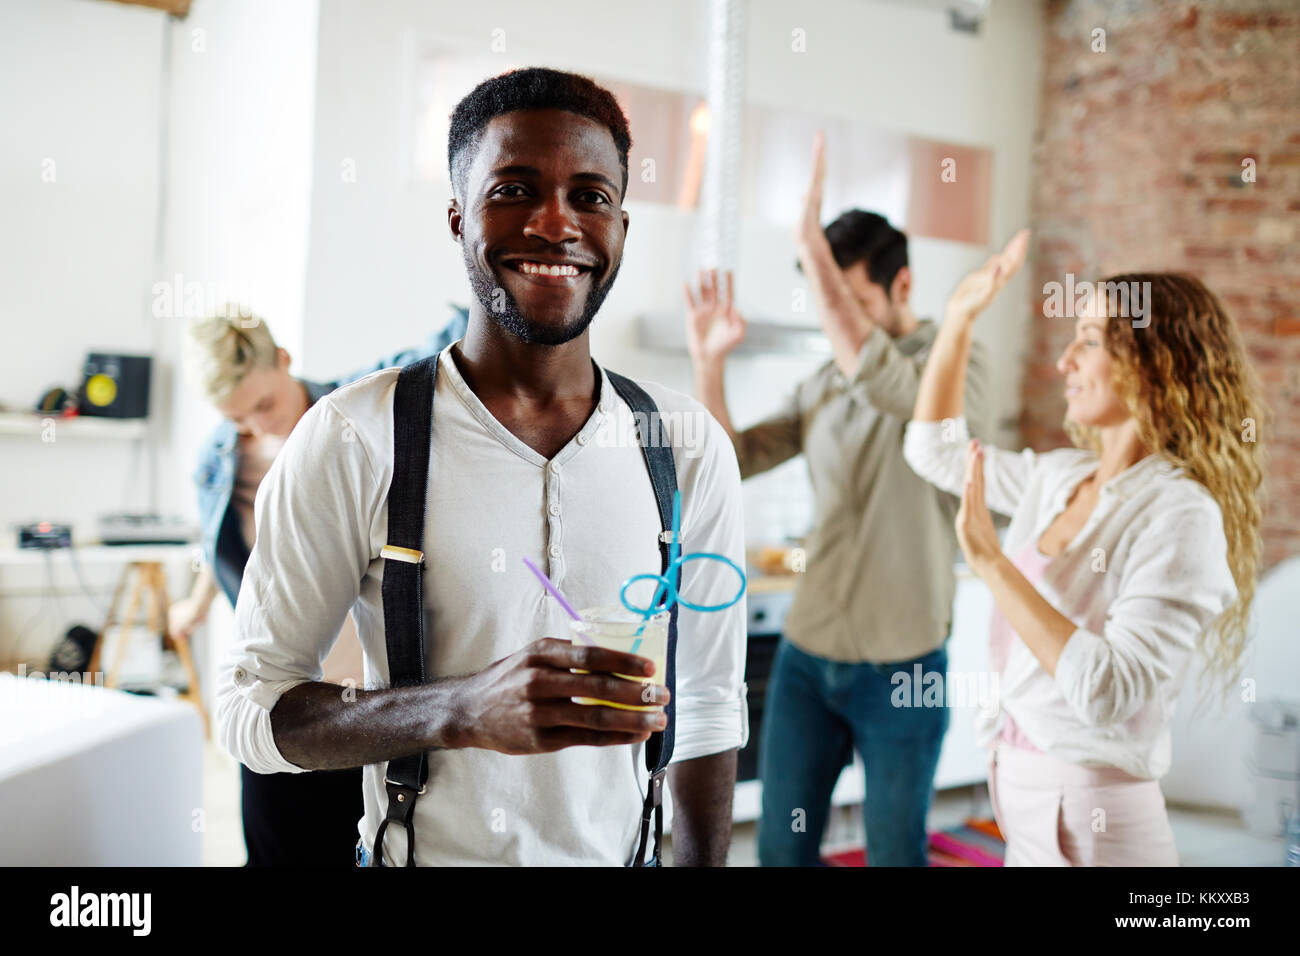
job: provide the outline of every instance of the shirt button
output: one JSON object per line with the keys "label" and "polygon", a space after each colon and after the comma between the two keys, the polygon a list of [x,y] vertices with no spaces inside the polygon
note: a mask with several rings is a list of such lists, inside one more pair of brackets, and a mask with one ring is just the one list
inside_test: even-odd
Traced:
{"label": "shirt button", "polygon": [[557,503],[552,503],[548,509],[549,513],[554,516],[558,516],[561,511],[560,505]]}
{"label": "shirt button", "polygon": [[584,445],[588,442],[588,437],[585,433],[577,435],[577,441],[579,445]]}
{"label": "shirt button", "polygon": [[234,672],[234,679],[237,683],[241,684],[245,682],[247,678],[247,672],[242,668],[236,668]]}
{"label": "shirt button", "polygon": [[552,474],[554,475],[558,475],[560,471],[560,466],[558,463],[552,462],[549,467]]}
{"label": "shirt button", "polygon": [[561,556],[561,550],[560,546],[556,545],[549,548],[549,553],[552,557],[557,558]]}

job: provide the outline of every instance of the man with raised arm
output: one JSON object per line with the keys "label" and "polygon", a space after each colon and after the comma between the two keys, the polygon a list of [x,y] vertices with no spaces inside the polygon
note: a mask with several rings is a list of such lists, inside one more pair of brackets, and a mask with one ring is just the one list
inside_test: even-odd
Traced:
{"label": "man with raised arm", "polygon": [[[823,229],[820,222],[824,153],[820,135],[814,149],[813,177],[795,237],[800,267],[808,279],[833,358],[797,386],[777,414],[747,429],[734,428],[726,407],[723,370],[726,356],[744,339],[744,321],[734,305],[731,275],[720,290],[716,274],[701,277],[699,293],[687,287],[688,341],[694,363],[697,394],[733,438],[743,478],[759,474],[801,453],[806,457],[816,500],[815,522],[807,541],[806,573],[799,580],[769,681],[760,745],[762,792],[759,855],[761,865],[816,865],[835,781],[854,747],[865,764],[864,811],[868,860],[871,865],[926,865],[926,817],[948,715],[943,698],[912,691],[917,678],[942,690],[947,663],[945,643],[950,632],[957,544],[951,525],[958,501],[919,480],[903,459],[902,440],[937,326],[914,315],[909,303],[912,281],[905,236],[877,214],[851,209]],[[967,379],[967,407],[977,430],[984,428],[985,365],[976,347]]]}

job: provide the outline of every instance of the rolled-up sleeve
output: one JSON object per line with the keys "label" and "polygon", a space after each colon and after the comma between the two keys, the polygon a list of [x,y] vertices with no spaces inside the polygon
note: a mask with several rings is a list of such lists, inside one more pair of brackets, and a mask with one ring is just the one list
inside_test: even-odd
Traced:
{"label": "rolled-up sleeve", "polygon": [[906,355],[899,349],[892,338],[881,327],[875,326],[858,352],[854,374],[850,381],[852,386],[863,388],[871,405],[878,410],[903,420],[910,420],[916,401],[923,364],[922,357]]}
{"label": "rolled-up sleeve", "polygon": [[[748,739],[747,703],[744,676],[747,642],[746,602],[743,598],[729,608],[714,612],[699,612],[683,607],[679,610],[675,699],[676,715],[673,763],[744,747]],[[710,415],[706,453],[694,459],[676,456],[683,501],[682,531],[684,551],[722,554],[744,569],[744,522],[739,469],[725,431]],[[720,561],[692,560],[682,565],[682,595],[693,604],[704,606],[722,604],[734,597],[741,583],[738,574]],[[697,414],[707,415],[701,405]]]}
{"label": "rolled-up sleeve", "polygon": [[[916,474],[941,490],[957,495],[961,493],[965,479],[967,447],[971,438],[965,416],[937,421],[912,421],[906,426],[903,448],[904,458]],[[1022,499],[1039,456],[1029,448],[1016,453],[984,443],[985,461],[984,471],[986,503],[991,510],[1006,515],[1013,515]]]}
{"label": "rolled-up sleeve", "polygon": [[1109,726],[1125,722],[1146,705],[1161,700],[1171,707],[1190,662],[1198,638],[1235,599],[1236,590],[1227,561],[1226,544],[1220,509],[1207,494],[1196,501],[1160,512],[1142,529],[1125,558],[1121,581],[1100,634],[1081,628],[1071,635],[1058,660],[1054,682],[1079,718],[1092,726]]}
{"label": "rolled-up sleeve", "polygon": [[963,411],[969,431],[983,440],[994,434],[991,398],[989,391],[990,378],[989,363],[986,350],[980,342],[973,341],[968,359],[965,382]]}
{"label": "rolled-up sleeve", "polygon": [[215,725],[220,744],[239,761],[257,773],[298,772],[305,770],[285,759],[274,742],[270,715],[283,693],[301,684],[323,680],[323,664],[356,597],[370,559],[371,525],[377,506],[377,482],[365,448],[351,425],[327,397],[317,402],[300,421],[263,481],[255,498],[256,541],[245,569],[236,609],[235,641],[217,682]]}
{"label": "rolled-up sleeve", "polygon": [[803,447],[801,410],[797,390],[789,395],[780,409],[773,415],[737,434],[734,450],[741,478],[749,478],[766,471],[798,455]]}

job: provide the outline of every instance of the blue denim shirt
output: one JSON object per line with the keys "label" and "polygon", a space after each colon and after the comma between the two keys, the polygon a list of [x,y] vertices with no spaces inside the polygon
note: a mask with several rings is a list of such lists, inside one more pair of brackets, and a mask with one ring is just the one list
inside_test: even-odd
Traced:
{"label": "blue denim shirt", "polygon": [[[239,465],[238,428],[234,422],[224,419],[214,430],[200,451],[199,462],[194,478],[197,487],[201,534],[200,541],[204,560],[213,570],[216,581],[233,606],[237,600],[242,575],[250,553],[241,531],[237,514],[229,507]],[[334,381],[323,383],[301,380],[308,394],[309,406],[333,390],[381,369],[406,365],[442,351],[448,345],[464,336],[467,323],[467,311],[457,308],[451,321],[438,333],[430,337],[425,346],[405,350]]]}

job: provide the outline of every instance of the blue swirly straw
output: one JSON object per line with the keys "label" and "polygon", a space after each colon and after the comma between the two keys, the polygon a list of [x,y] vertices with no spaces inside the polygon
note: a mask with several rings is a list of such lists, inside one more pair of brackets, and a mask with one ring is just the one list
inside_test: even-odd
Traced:
{"label": "blue swirly straw", "polygon": [[[633,613],[642,615],[642,622],[635,634],[637,638],[629,652],[636,654],[641,644],[640,637],[651,615],[670,609],[675,603],[697,612],[713,612],[723,610],[736,604],[744,594],[747,586],[747,579],[744,571],[734,562],[725,556],[714,553],[696,552],[679,556],[680,520],[680,489],[674,495],[672,525],[668,567],[663,575],[647,574],[635,575],[624,582],[619,595],[621,604]],[[726,564],[736,571],[741,583],[737,594],[729,601],[714,605],[697,605],[686,600],[678,593],[675,582],[681,567],[690,560],[715,560]],[[631,585],[640,580],[654,580],[659,582],[649,606],[643,608],[634,606],[627,600],[626,591]],[[660,605],[661,593],[665,597]]]}

